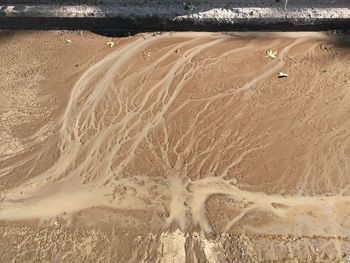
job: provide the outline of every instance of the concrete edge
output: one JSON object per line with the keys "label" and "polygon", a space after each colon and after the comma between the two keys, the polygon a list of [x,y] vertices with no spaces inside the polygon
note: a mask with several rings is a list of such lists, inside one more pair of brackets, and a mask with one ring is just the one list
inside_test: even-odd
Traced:
{"label": "concrete edge", "polygon": [[0,29],[46,29],[55,28],[105,30],[111,30],[115,29],[126,30],[130,29],[144,31],[178,30],[182,31],[197,30],[220,31],[243,30],[277,30],[281,31],[294,30],[321,30],[350,29],[350,7],[320,7],[316,8],[306,7],[294,8],[270,7],[233,7],[217,8],[211,5],[199,5],[185,9],[178,3],[154,6],[140,5],[74,5],[24,5],[0,6]]}

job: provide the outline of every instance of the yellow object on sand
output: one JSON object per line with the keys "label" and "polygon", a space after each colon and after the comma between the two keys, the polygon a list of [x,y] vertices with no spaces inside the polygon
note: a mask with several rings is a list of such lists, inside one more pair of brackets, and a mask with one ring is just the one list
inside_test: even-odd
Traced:
{"label": "yellow object on sand", "polygon": [[272,59],[276,59],[277,57],[277,51],[267,50],[269,51],[266,51],[266,52],[267,57],[270,57]]}
{"label": "yellow object on sand", "polygon": [[111,48],[115,46],[115,43],[112,41],[110,41],[106,43],[110,48],[111,46]]}

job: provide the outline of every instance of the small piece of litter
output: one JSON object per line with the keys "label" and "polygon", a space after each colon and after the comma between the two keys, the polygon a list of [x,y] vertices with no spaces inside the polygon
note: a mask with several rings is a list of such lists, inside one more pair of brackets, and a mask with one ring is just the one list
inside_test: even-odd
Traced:
{"label": "small piece of litter", "polygon": [[58,226],[59,224],[56,220],[54,223],[55,226]]}
{"label": "small piece of litter", "polygon": [[277,51],[267,50],[269,51],[266,51],[266,52],[267,57],[270,57],[272,59],[276,59],[277,57]]}
{"label": "small piece of litter", "polygon": [[278,78],[284,78],[288,77],[288,74],[283,72],[279,72],[278,74]]}
{"label": "small piece of litter", "polygon": [[65,39],[64,42],[68,44],[70,44],[72,41],[69,39]]}
{"label": "small piece of litter", "polygon": [[111,48],[115,46],[115,42],[111,41],[110,41],[106,43],[110,48],[111,46]]}

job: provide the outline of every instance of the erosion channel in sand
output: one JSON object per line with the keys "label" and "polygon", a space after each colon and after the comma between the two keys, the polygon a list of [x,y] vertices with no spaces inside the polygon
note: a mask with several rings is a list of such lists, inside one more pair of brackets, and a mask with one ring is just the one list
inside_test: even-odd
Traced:
{"label": "erosion channel in sand", "polygon": [[[350,138],[349,134],[350,100],[350,57],[345,48],[332,45],[324,34],[273,34],[262,37],[250,34],[168,33],[139,35],[122,41],[97,62],[88,64],[71,85],[51,128],[44,125],[40,128],[55,131],[44,136],[38,132],[31,136],[11,137],[5,129],[1,134],[7,141],[0,156],[0,175],[4,184],[1,188],[0,219],[6,221],[61,218],[68,223],[77,215],[98,208],[105,208],[109,211],[134,211],[125,217],[134,219],[121,221],[121,227],[144,225],[161,232],[178,229],[185,233],[195,230],[205,233],[245,233],[263,235],[321,236],[331,238],[344,238],[350,235]],[[16,170],[26,175],[24,180],[5,184],[7,179],[16,177]],[[279,51],[276,60],[264,55],[267,50]],[[277,75],[279,71],[288,72],[288,78],[278,79]],[[12,108],[2,113],[3,121],[11,112]],[[152,215],[150,220],[143,218],[142,213]]]}

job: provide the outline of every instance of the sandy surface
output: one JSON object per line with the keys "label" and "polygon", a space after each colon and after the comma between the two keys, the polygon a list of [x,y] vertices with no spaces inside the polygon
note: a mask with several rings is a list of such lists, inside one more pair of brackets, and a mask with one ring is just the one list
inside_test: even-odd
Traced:
{"label": "sandy surface", "polygon": [[[350,262],[350,135],[350,55],[347,47],[334,45],[324,34],[260,34],[178,33],[148,34],[125,38],[111,39],[85,32],[0,32],[0,262],[244,262],[271,261]],[[264,54],[268,50],[278,51],[277,59],[271,59]],[[279,71],[288,72],[289,78],[276,78]],[[117,45],[111,48],[105,44],[112,39]]]}

